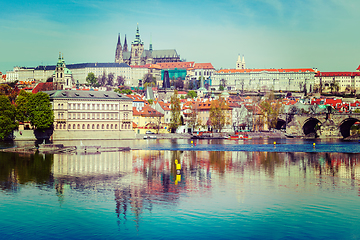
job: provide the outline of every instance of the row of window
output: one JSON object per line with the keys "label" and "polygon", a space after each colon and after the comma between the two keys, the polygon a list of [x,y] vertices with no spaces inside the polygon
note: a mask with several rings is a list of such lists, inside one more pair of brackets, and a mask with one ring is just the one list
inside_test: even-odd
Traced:
{"label": "row of window", "polygon": [[197,76],[197,72],[200,77],[202,75],[207,76],[211,76],[211,72],[207,71],[206,72],[205,70],[203,75],[201,71],[199,72],[195,71],[195,76]]}
{"label": "row of window", "polygon": [[[93,125],[87,124],[88,125],[84,124],[80,125],[81,124],[68,124],[68,129],[89,129],[117,129],[119,125],[115,124],[100,124],[91,124]],[[127,123],[121,125],[121,129],[131,129],[131,124]],[[62,129],[66,130],[66,124],[56,124],[56,129]]]}
{"label": "row of window", "polygon": [[[82,103],[84,104],[76,103],[69,103],[68,105],[68,109],[77,110],[118,110],[118,105],[116,104],[88,104]],[[58,105],[58,109],[64,109],[64,104],[60,103]],[[123,109],[125,110],[129,110],[129,105],[123,105]]]}
{"label": "row of window", "polygon": [[[110,113],[112,114],[106,113],[86,113],[69,113],[68,115],[68,119],[75,119],[73,120],[80,119],[118,119],[118,114],[114,113],[116,114]],[[58,113],[58,119],[64,119],[64,114],[62,113]],[[123,115],[123,119],[128,119],[129,115],[128,113],[124,113]]]}

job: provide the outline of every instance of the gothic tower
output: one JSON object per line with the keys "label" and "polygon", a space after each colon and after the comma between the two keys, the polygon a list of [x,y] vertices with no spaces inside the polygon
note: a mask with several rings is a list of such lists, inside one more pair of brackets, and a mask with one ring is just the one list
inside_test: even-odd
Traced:
{"label": "gothic tower", "polygon": [[123,52],[128,52],[128,47],[127,42],[126,35],[125,33],[125,38],[124,45]]}
{"label": "gothic tower", "polygon": [[141,57],[144,51],[144,44],[141,40],[140,37],[138,24],[137,27],[135,39],[132,43],[131,48],[131,61],[130,65],[141,65]]}
{"label": "gothic tower", "polygon": [[120,39],[120,34],[118,35],[118,39],[115,55],[115,63],[122,63],[123,61],[123,52]]}

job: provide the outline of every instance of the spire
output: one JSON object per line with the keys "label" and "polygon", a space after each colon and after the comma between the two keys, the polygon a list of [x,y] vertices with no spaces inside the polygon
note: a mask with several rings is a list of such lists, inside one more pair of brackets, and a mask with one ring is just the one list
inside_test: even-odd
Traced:
{"label": "spire", "polygon": [[135,39],[132,43],[133,44],[141,44],[142,46],[143,43],[140,38],[139,27],[137,22],[137,27]]}
{"label": "spire", "polygon": [[118,40],[117,45],[121,45],[120,36],[120,32],[118,35]]}
{"label": "spire", "polygon": [[125,33],[125,38],[123,51],[126,52],[128,52],[127,40],[126,39],[126,35]]}
{"label": "spire", "polygon": [[116,63],[120,63],[123,62],[122,49],[120,37],[120,33],[118,36],[118,40],[115,54],[115,61]]}

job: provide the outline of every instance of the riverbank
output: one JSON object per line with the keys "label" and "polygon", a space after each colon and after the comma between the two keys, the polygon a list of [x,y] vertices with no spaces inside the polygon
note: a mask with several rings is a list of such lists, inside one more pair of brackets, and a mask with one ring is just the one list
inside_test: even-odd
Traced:
{"label": "riverbank", "polygon": [[[144,139],[144,136],[156,136],[156,139],[189,139],[193,136],[192,135],[188,133],[170,133],[166,134],[136,134],[136,139]],[[283,132],[279,131],[272,132],[268,131],[270,132],[249,132],[245,133],[249,136],[249,138],[255,139],[268,138],[286,138],[285,134]],[[228,136],[234,134],[232,133],[214,133],[212,138],[220,138]],[[209,139],[211,139],[210,136]]]}

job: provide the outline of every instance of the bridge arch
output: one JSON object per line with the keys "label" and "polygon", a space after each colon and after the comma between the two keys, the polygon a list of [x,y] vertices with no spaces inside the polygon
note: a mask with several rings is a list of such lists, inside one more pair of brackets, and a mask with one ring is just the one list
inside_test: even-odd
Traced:
{"label": "bridge arch", "polygon": [[310,134],[314,134],[316,138],[317,136],[317,131],[316,126],[320,123],[321,126],[321,121],[316,118],[315,118],[312,117],[304,121],[304,123],[302,129],[305,136],[309,135]]}
{"label": "bridge arch", "polygon": [[359,119],[354,118],[350,117],[345,119],[340,123],[339,129],[340,129],[341,136],[342,134],[343,138],[345,138],[350,136],[350,130],[352,126],[354,123],[359,121]]}
{"label": "bridge arch", "polygon": [[281,129],[285,129],[286,127],[286,121],[284,119],[278,118],[277,121],[275,129],[279,130]]}

